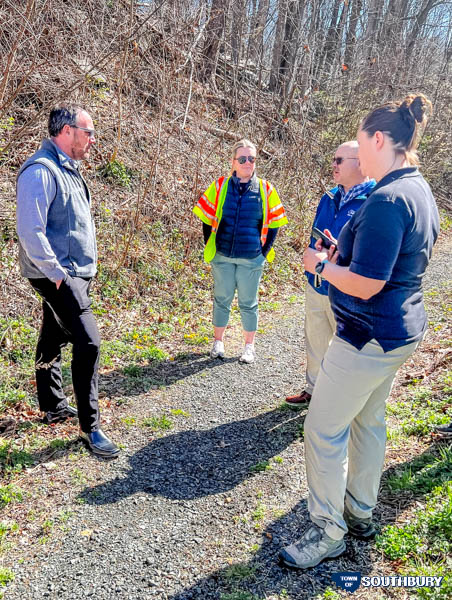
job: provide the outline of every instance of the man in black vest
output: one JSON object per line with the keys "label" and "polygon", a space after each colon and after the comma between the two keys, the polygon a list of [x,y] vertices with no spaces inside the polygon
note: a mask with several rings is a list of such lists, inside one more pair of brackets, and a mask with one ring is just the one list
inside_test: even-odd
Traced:
{"label": "man in black vest", "polygon": [[92,310],[89,289],[91,281],[96,273],[97,253],[94,225],[90,209],[90,195],[87,185],[79,171],[79,160],[88,159],[91,146],[96,141],[92,118],[83,108],[75,105],[60,105],[51,111],[48,125],[50,139],[44,139],[40,149],[21,166],[17,181],[17,231],[19,239],[19,259],[22,275],[26,277],[43,300],[43,319],[36,352],[36,372],[37,392],[40,409],[46,413],[44,419],[49,425],[77,415],[77,410],[69,405],[62,388],[61,359],[61,348],[69,342],[73,344],[72,375],[74,394],[76,398],[82,438],[93,453],[99,456],[111,458],[118,456],[119,448],[100,430],[98,399],[98,369],[100,350],[100,337]]}

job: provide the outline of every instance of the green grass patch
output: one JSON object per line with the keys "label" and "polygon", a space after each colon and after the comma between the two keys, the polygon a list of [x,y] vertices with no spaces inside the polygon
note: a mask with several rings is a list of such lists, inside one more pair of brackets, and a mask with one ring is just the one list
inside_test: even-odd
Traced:
{"label": "green grass patch", "polygon": [[402,562],[404,575],[427,574],[431,576],[444,576],[441,588],[420,588],[415,591],[422,598],[450,598],[452,591],[452,578],[450,574],[452,565],[452,482],[449,481],[437,487],[429,494],[425,507],[416,512],[409,523],[402,526],[390,525],[384,528],[376,538],[376,546],[388,559]]}
{"label": "green grass patch", "polygon": [[393,492],[405,490],[414,492],[418,494],[425,494],[431,491],[440,484],[452,480],[452,448],[444,446],[439,448],[437,453],[427,453],[414,459],[410,464],[397,469],[396,472],[388,477],[385,482],[388,488]]}
{"label": "green grass patch", "polygon": [[153,344],[147,334],[141,334],[135,329],[125,334],[120,340],[104,341],[101,344],[101,364],[105,367],[112,367],[119,363],[124,366],[124,370],[128,369],[127,375],[134,377],[138,376],[140,364],[146,364],[155,361],[161,361],[167,359],[167,354]]}
{"label": "green grass patch", "polygon": [[[417,385],[418,381],[413,384],[409,386],[407,397],[399,401],[395,402],[389,403],[387,407],[387,415],[392,416],[396,418],[396,429],[400,431],[407,436],[425,436],[430,434],[435,426],[449,423],[450,417],[442,411],[445,402],[444,395],[444,389],[440,389],[440,393],[435,393],[429,388]],[[391,438],[391,433],[387,436]]]}
{"label": "green grass patch", "polygon": [[18,503],[22,501],[24,496],[23,491],[19,488],[11,484],[0,487],[0,509],[11,503]]}
{"label": "green grass patch", "polygon": [[26,361],[34,360],[34,349],[37,337],[37,331],[28,320],[23,318],[19,319],[10,319],[0,318],[0,328],[1,352],[3,356],[13,363],[19,363]]}
{"label": "green grass patch", "polygon": [[232,592],[226,593],[222,593],[220,596],[220,600],[259,600],[259,598],[253,594],[247,591],[241,590],[237,590]]}
{"label": "green grass patch", "polygon": [[0,521],[0,555],[8,552],[11,548],[12,544],[9,540],[10,536],[18,532],[19,530],[19,526],[17,522],[13,521]]}
{"label": "green grass patch", "polygon": [[129,188],[134,174],[134,171],[128,167],[121,161],[115,159],[110,161],[98,168],[99,174],[109,182],[123,187]]}
{"label": "green grass patch", "polygon": [[262,522],[264,520],[266,512],[266,506],[263,504],[259,502],[256,507],[256,509],[252,512],[251,516],[252,520],[256,523]]}
{"label": "green grass patch", "polygon": [[7,568],[0,568],[0,586],[5,587],[8,583],[12,582],[15,578],[13,571]]}
{"label": "green grass patch", "polygon": [[342,597],[338,592],[334,590],[330,587],[329,587],[321,594],[319,594],[315,596],[315,600],[340,600]]}
{"label": "green grass patch", "polygon": [[191,414],[181,409],[171,409],[170,411],[172,415],[177,416],[181,416],[187,418],[189,418]]}
{"label": "green grass patch", "polygon": [[271,469],[272,467],[269,460],[265,460],[267,461],[262,461],[250,467],[249,470],[252,473],[254,473],[266,471]]}
{"label": "green grass patch", "polygon": [[186,344],[195,346],[204,345],[208,344],[211,338],[209,335],[205,335],[197,333],[190,333],[188,334],[184,334],[184,341]]}
{"label": "green grass patch", "polygon": [[171,421],[167,415],[162,415],[159,417],[149,417],[142,420],[141,425],[150,429],[153,431],[164,431],[172,429],[173,425],[172,421]]}
{"label": "green grass patch", "polygon": [[14,441],[4,440],[0,440],[0,469],[3,477],[19,473],[25,468],[34,465],[34,460],[33,455],[29,452],[19,447],[18,443]]}
{"label": "green grass patch", "polygon": [[281,307],[281,302],[277,301],[261,301],[259,304],[259,310],[266,311],[272,311],[279,310]]}
{"label": "green grass patch", "polygon": [[440,228],[442,232],[445,232],[452,228],[452,218],[451,214],[447,211],[443,209],[439,209],[440,219]]}
{"label": "green grass patch", "polygon": [[249,579],[255,575],[257,569],[255,566],[251,566],[245,563],[237,563],[225,569],[222,575],[224,579],[228,582],[232,582],[236,583],[245,579]]}
{"label": "green grass patch", "polygon": [[32,324],[30,319],[20,318],[15,319],[5,318],[0,318],[0,412],[11,406],[21,403],[30,403],[34,390],[29,382],[34,371],[34,360],[35,348],[38,332]]}

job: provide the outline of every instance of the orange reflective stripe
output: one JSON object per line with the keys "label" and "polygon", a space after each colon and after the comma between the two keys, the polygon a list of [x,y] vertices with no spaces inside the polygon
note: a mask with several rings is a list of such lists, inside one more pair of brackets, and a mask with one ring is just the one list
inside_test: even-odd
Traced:
{"label": "orange reflective stripe", "polygon": [[282,205],[279,205],[279,208],[275,209],[277,210],[272,209],[271,213],[271,217],[269,221],[274,220],[275,217],[285,214],[285,213],[284,209]]}
{"label": "orange reflective stripe", "polygon": [[223,176],[216,181],[216,189],[217,191],[216,202],[218,205],[218,199],[219,193],[223,184],[225,177]]}
{"label": "orange reflective stripe", "polygon": [[201,197],[197,204],[201,209],[207,216],[212,217],[215,215],[215,208],[211,203],[206,201],[204,197]]}
{"label": "orange reflective stripe", "polygon": [[215,210],[215,207],[213,203],[209,201],[209,200],[204,193],[200,198],[200,202],[202,200],[203,201],[211,208],[214,210]]}
{"label": "orange reflective stripe", "polygon": [[265,204],[265,216],[261,232],[261,244],[264,245],[267,238],[268,229],[269,209],[269,193],[270,185],[268,181],[262,180],[263,185],[262,188],[264,192],[264,196],[263,201]]}
{"label": "orange reflective stripe", "polygon": [[214,217],[210,211],[209,212],[205,210],[203,206],[198,202],[197,206],[202,212],[209,220],[212,220]]}

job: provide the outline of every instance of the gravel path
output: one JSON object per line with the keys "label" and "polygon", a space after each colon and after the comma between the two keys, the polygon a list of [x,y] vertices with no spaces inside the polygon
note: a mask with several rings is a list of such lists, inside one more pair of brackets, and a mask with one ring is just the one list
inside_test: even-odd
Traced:
{"label": "gravel path", "polygon": [[[372,545],[348,539],[346,555],[302,574],[279,567],[276,561],[279,548],[295,538],[307,524],[306,500],[307,496],[302,435],[305,411],[293,412],[280,406],[286,393],[303,389],[302,305],[299,298],[278,310],[279,324],[271,326],[268,312],[262,318],[264,332],[257,341],[258,361],[255,365],[240,365],[236,359],[241,345],[232,333],[225,361],[207,359],[206,354],[193,354],[142,372],[142,391],[118,410],[117,421],[133,414],[133,420],[119,430],[124,449],[118,461],[103,462],[84,455],[77,463],[81,478],[88,473],[83,491],[64,505],[73,512],[63,531],[53,531],[46,544],[28,552],[25,564],[12,564],[16,577],[4,596],[11,600],[42,599],[76,600],[84,598],[129,600],[162,599],[182,600],[197,599],[245,600],[294,598],[312,598],[331,584],[331,573],[347,570],[369,572],[374,558]],[[432,287],[451,278],[452,245],[443,241],[434,256],[425,287]],[[156,433],[141,425],[144,418],[168,416],[173,428]],[[71,483],[49,490],[57,499]],[[167,383],[164,389],[153,389],[156,378]]]}

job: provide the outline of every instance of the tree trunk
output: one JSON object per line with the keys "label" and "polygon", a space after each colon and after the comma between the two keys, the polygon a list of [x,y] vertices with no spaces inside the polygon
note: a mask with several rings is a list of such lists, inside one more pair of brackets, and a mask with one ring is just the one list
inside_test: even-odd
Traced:
{"label": "tree trunk", "polygon": [[338,47],[338,43],[339,21],[338,23],[339,10],[344,0],[335,0],[326,38],[324,47],[323,56],[321,61],[326,70],[329,71],[331,67],[334,58],[337,53]]}
{"label": "tree trunk", "polygon": [[420,33],[426,22],[429,13],[435,3],[435,0],[424,0],[424,1],[416,18],[412,29],[409,35],[409,40],[406,52],[407,62],[409,61],[417,39],[418,39]]}
{"label": "tree trunk", "polygon": [[384,0],[369,0],[368,17],[366,31],[367,58],[373,57],[378,43],[381,22],[383,18],[383,10]]}
{"label": "tree trunk", "polygon": [[287,0],[278,0],[278,17],[275,34],[273,48],[271,69],[269,87],[271,91],[276,91],[280,89],[280,85],[279,76],[284,34],[287,11]]}
{"label": "tree trunk", "polygon": [[297,51],[301,37],[302,22],[305,6],[305,0],[289,0],[286,20],[279,72],[279,80],[286,83],[290,78],[296,61]]}
{"label": "tree trunk", "polygon": [[344,58],[344,63],[349,69],[353,60],[356,43],[356,33],[358,22],[362,8],[362,0],[352,0],[351,13],[346,39],[346,44]]}
{"label": "tree trunk", "polygon": [[217,62],[220,43],[224,36],[228,3],[224,0],[212,0],[209,22],[206,27],[206,39],[203,52],[204,57],[203,68],[203,79],[208,80],[214,74]]}
{"label": "tree trunk", "polygon": [[250,58],[253,62],[258,62],[262,57],[264,45],[264,33],[267,21],[269,9],[270,0],[259,0],[258,6],[253,20],[252,29],[250,33],[250,38],[249,42],[250,48],[249,54]]}
{"label": "tree trunk", "polygon": [[231,26],[231,51],[233,64],[237,66],[241,57],[242,42],[243,38],[244,22],[247,16],[246,13],[246,0],[234,0],[232,5]]}

